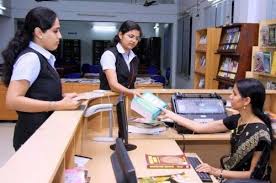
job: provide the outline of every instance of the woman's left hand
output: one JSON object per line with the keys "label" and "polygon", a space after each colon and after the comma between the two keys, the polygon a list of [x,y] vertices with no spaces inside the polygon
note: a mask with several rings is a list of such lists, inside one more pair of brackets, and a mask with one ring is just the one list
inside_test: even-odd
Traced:
{"label": "woman's left hand", "polygon": [[218,175],[220,170],[217,168],[213,167],[206,163],[203,163],[201,164],[197,167],[196,166],[196,171],[198,172],[202,172],[209,173],[209,174],[217,176],[217,173]]}

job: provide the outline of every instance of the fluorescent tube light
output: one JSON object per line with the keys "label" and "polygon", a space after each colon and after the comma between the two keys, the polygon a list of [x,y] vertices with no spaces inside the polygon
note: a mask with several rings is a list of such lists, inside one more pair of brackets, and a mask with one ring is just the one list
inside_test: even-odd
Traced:
{"label": "fluorescent tube light", "polygon": [[1,5],[0,6],[1,11],[2,10],[6,10],[6,7],[5,7]]}
{"label": "fluorescent tube light", "polygon": [[97,25],[93,25],[92,30],[98,32],[96,31],[101,32],[115,32],[116,30],[116,26],[109,26]]}

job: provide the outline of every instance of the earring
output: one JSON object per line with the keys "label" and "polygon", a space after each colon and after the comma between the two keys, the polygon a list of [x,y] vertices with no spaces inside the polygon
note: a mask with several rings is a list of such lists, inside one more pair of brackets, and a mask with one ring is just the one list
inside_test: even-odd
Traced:
{"label": "earring", "polygon": [[246,106],[243,106],[244,111],[246,108]]}

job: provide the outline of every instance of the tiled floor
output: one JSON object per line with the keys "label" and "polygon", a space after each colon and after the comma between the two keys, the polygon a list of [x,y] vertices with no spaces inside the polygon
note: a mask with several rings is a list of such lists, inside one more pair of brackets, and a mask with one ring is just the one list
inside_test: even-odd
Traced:
{"label": "tiled floor", "polygon": [[15,152],[13,147],[12,144],[13,134],[15,123],[1,122],[0,123],[0,167],[2,167],[5,163],[14,153]]}

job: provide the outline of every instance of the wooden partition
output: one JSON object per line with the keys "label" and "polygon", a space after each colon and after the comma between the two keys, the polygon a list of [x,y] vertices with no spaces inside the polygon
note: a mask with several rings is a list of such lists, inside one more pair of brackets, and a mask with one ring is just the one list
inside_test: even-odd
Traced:
{"label": "wooden partition", "polygon": [[6,182],[15,183],[19,182],[23,183],[52,182],[64,182],[64,169],[74,167],[74,154],[81,154],[82,132],[82,115],[83,111],[59,111],[52,114],[48,119],[34,134],[8,161],[0,170],[0,178],[1,182]]}

